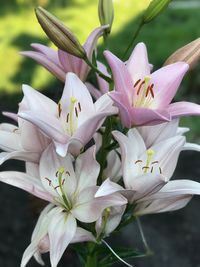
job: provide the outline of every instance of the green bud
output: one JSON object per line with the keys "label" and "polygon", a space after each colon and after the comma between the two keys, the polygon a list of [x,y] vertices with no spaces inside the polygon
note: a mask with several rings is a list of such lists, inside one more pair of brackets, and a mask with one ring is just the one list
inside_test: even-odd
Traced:
{"label": "green bud", "polygon": [[114,11],[113,0],[99,0],[98,10],[99,18],[101,25],[109,25],[110,27],[106,30],[108,34],[109,33],[110,33],[113,22],[114,16]]}
{"label": "green bud", "polygon": [[186,62],[190,67],[190,69],[194,67],[200,59],[200,38],[197,38],[197,39],[184,46],[180,48],[176,51],[168,58],[164,64],[165,65],[167,65],[180,61]]}
{"label": "green bud", "polygon": [[42,28],[51,41],[60,49],[80,58],[84,58],[86,57],[86,53],[84,49],[76,37],[71,31],[70,29],[65,26],[62,22],[53,15],[41,7],[37,7],[35,11],[38,21],[40,24]]}
{"label": "green bud", "polygon": [[167,8],[168,4],[173,0],[152,0],[149,5],[145,12],[143,18],[143,22],[142,20],[143,24],[144,24],[148,23],[155,18],[166,8]]}

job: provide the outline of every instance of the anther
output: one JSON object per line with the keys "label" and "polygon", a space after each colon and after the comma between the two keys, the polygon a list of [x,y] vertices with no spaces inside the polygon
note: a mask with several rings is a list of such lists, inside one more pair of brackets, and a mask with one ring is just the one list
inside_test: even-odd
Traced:
{"label": "anther", "polygon": [[49,182],[49,186],[51,186],[51,180],[46,177],[44,178]]}
{"label": "anther", "polygon": [[139,160],[135,161],[135,164],[143,162],[141,161],[143,160]]}
{"label": "anther", "polygon": [[65,179],[63,179],[62,183],[62,187],[64,185],[65,181]]}
{"label": "anther", "polygon": [[69,120],[69,112],[67,115],[66,121],[68,124]]}
{"label": "anther", "polygon": [[59,186],[54,187],[54,190],[56,190],[61,186],[57,185]]}
{"label": "anther", "polygon": [[59,118],[61,116],[62,108],[61,107],[61,103],[58,103],[58,112]]}
{"label": "anther", "polygon": [[18,128],[15,128],[13,131],[13,133],[17,132],[18,130]]}
{"label": "anther", "polygon": [[153,161],[151,164],[151,165],[160,163],[157,161]]}
{"label": "anther", "polygon": [[82,108],[81,110],[81,105],[79,101],[78,104],[79,110],[81,113]]}
{"label": "anther", "polygon": [[162,174],[162,171],[160,167],[159,168],[160,174]]}
{"label": "anther", "polygon": [[134,89],[141,81],[141,79],[140,79],[136,81],[134,85]]}
{"label": "anther", "polygon": [[152,96],[153,99],[154,97],[154,91],[153,90],[154,84],[152,84],[149,89],[150,92]]}
{"label": "anther", "polygon": [[137,94],[138,96],[143,85],[144,83],[145,85],[145,81],[142,81],[142,82],[139,87],[137,91]]}
{"label": "anther", "polygon": [[68,171],[65,172],[65,173],[70,176],[70,172]]}
{"label": "anther", "polygon": [[149,172],[153,173],[153,169],[155,168],[151,167],[151,171]]}
{"label": "anther", "polygon": [[75,108],[75,112],[77,119],[78,117],[78,111],[76,107]]}
{"label": "anther", "polygon": [[147,166],[145,166],[143,167],[142,168],[143,171],[144,169],[147,170],[150,168]]}

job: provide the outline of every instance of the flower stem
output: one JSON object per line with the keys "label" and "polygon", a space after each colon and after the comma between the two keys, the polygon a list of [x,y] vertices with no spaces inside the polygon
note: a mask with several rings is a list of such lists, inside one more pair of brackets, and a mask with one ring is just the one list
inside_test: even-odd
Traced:
{"label": "flower stem", "polygon": [[85,267],[97,267],[97,255],[95,251],[96,244],[88,244],[88,253],[86,262],[84,266]]}
{"label": "flower stem", "polygon": [[144,234],[141,223],[139,217],[136,217],[136,221],[140,232],[143,243],[145,248],[146,252],[147,255],[151,255],[152,253],[152,252],[148,245],[145,237]]}
{"label": "flower stem", "polygon": [[87,57],[83,59],[85,60],[85,61],[98,75],[99,73],[99,77],[100,76],[109,83],[112,83],[113,81],[111,78],[105,75],[91,62],[90,61]]}

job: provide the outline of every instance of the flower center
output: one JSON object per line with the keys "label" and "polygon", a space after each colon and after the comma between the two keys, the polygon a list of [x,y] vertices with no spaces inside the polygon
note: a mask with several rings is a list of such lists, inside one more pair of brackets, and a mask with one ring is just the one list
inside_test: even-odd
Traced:
{"label": "flower center", "polygon": [[67,210],[70,210],[71,208],[71,204],[67,196],[64,191],[64,185],[66,180],[69,175],[70,177],[70,175],[69,171],[65,171],[65,168],[63,167],[59,167],[55,174],[55,179],[52,180],[46,177],[45,178],[48,182],[50,187],[51,187],[55,190],[59,197],[60,198],[63,200],[64,205]]}
{"label": "flower center", "polygon": [[[78,120],[79,114],[82,110],[81,105],[76,98],[72,96],[70,99],[69,111],[66,115],[65,120],[65,128],[67,133],[71,136],[76,132],[78,124]],[[62,107],[60,101],[58,104],[58,115],[60,119],[62,112]]]}
{"label": "flower center", "polygon": [[160,172],[158,173],[161,174],[162,174],[162,170],[160,166],[159,167],[159,162],[158,160],[154,160],[153,162],[153,157],[155,153],[155,151],[151,149],[148,149],[147,152],[147,158],[145,163],[145,165],[143,161],[139,159],[140,160],[135,161],[135,165],[138,165],[138,163],[141,169],[141,172],[145,174],[148,173]]}
{"label": "flower center", "polygon": [[155,96],[153,89],[154,85],[153,82],[151,85],[150,82],[151,77],[149,76],[145,76],[143,81],[140,79],[135,82],[134,86],[134,90],[138,90],[136,92],[136,97],[134,97],[132,105],[136,107],[142,106],[143,107],[149,107],[151,104]]}

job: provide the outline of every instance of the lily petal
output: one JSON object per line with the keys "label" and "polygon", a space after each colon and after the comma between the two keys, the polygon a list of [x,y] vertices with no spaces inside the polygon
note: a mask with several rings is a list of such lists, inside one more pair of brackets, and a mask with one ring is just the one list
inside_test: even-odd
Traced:
{"label": "lily petal", "polygon": [[194,103],[186,102],[183,101],[181,102],[174,103],[169,105],[168,110],[168,111],[171,115],[173,119],[177,118],[178,117],[194,115],[199,116],[200,114],[200,105]]}

